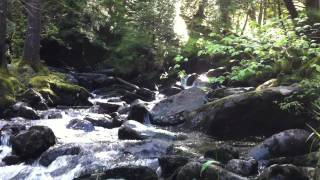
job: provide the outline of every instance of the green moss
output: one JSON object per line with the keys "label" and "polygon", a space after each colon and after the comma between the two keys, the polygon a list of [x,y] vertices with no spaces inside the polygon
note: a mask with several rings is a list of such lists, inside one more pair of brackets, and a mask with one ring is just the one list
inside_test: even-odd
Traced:
{"label": "green moss", "polygon": [[2,109],[14,103],[16,98],[17,93],[21,90],[22,86],[18,80],[15,77],[8,73],[3,71],[0,71],[0,109]]}
{"label": "green moss", "polygon": [[65,75],[60,73],[52,73],[48,74],[40,74],[35,76],[30,79],[29,83],[30,85],[41,93],[49,94],[53,96],[57,96],[56,91],[55,93],[54,88],[57,89],[64,91],[70,92],[72,93],[84,91],[88,91],[86,89],[80,86],[72,84],[70,84],[67,80]]}

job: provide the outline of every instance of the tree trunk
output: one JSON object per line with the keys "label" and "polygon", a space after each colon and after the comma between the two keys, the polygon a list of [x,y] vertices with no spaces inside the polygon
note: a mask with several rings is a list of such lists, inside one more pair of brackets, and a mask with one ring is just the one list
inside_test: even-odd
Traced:
{"label": "tree trunk", "polygon": [[288,10],[291,17],[293,19],[297,18],[298,16],[299,15],[297,10],[294,4],[293,0],[284,0],[285,6],[286,4],[287,10]]}
{"label": "tree trunk", "polygon": [[6,52],[6,37],[7,25],[6,21],[7,15],[7,0],[0,0],[0,67],[4,69],[8,68],[7,67]]}
{"label": "tree trunk", "polygon": [[320,0],[306,0],[306,7],[307,15],[309,19],[310,22],[313,23],[319,23],[320,21]]}
{"label": "tree trunk", "polygon": [[32,66],[36,71],[40,63],[40,41],[41,21],[41,0],[27,0],[26,6],[28,17],[28,29],[26,34],[26,38],[24,46],[24,48],[23,61]]}

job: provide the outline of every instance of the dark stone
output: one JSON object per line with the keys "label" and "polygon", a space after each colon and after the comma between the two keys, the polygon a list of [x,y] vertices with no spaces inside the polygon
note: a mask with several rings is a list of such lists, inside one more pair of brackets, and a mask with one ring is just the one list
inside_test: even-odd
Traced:
{"label": "dark stone", "polygon": [[94,126],[93,125],[90,121],[78,119],[72,119],[68,124],[66,127],[69,129],[82,130],[87,131],[85,132],[90,132],[95,130]]}
{"label": "dark stone", "polygon": [[2,133],[4,133],[15,136],[16,135],[20,133],[21,131],[26,130],[26,126],[25,125],[17,124],[7,124],[3,126],[0,131]]}
{"label": "dark stone", "polygon": [[107,103],[98,102],[97,105],[99,105],[101,109],[101,111],[102,109],[104,113],[109,113],[107,114],[115,112],[122,106],[118,103],[113,103],[105,102]]}
{"label": "dark stone", "polygon": [[239,153],[236,149],[231,146],[227,145],[222,145],[224,146],[219,146],[215,148],[213,148],[205,152],[204,156],[205,158],[209,158],[214,159],[220,162],[225,163],[232,159],[236,159],[239,158]]}
{"label": "dark stone", "polygon": [[190,75],[189,75],[187,79],[186,80],[186,85],[188,86],[192,86],[195,81],[199,76],[199,75],[195,73]]}
{"label": "dark stone", "polygon": [[242,137],[257,135],[271,135],[283,130],[297,128],[305,126],[306,120],[304,117],[298,116],[280,109],[279,105],[274,103],[275,101],[279,101],[288,96],[295,93],[300,89],[296,86],[282,86],[278,87],[270,88],[259,91],[254,91],[241,94],[233,95],[211,102],[185,115],[187,121],[185,125],[188,128],[198,130],[219,138]]}
{"label": "dark stone", "polygon": [[158,159],[159,164],[161,168],[162,176],[162,177],[166,178],[172,175],[178,168],[183,166],[189,162],[191,160],[187,157],[174,155],[169,155],[171,156],[163,156],[159,158]]}
{"label": "dark stone", "polygon": [[43,110],[47,110],[48,108],[48,106],[45,99],[44,99],[40,93],[35,90],[31,88],[27,90],[22,94],[22,99],[26,102],[32,107],[36,109]]}
{"label": "dark stone", "polygon": [[151,169],[147,167],[139,166],[127,166],[125,167],[120,167],[112,169],[106,171],[103,178],[106,179],[117,179],[136,180],[158,180],[157,174]]}
{"label": "dark stone", "polygon": [[[308,137],[309,137],[311,133],[301,129],[290,129],[292,130],[287,130],[274,135],[264,141],[259,145],[250,150],[249,155],[257,160],[263,160],[277,157],[290,156],[294,156],[306,154],[312,150],[312,149],[310,149],[312,141],[308,141]],[[317,147],[312,147],[314,148],[313,151]]]}
{"label": "dark stone", "polygon": [[239,174],[245,176],[247,176],[255,174],[258,172],[258,163],[256,160],[252,159],[247,160],[237,159],[233,159],[229,161],[226,166],[226,169],[234,173]]}
{"label": "dark stone", "polygon": [[115,121],[114,122],[114,118],[110,118],[112,117],[105,115],[103,116],[96,116],[98,117],[92,116],[87,116],[83,119],[90,122],[91,122],[93,126],[101,127],[110,129],[121,126]]}
{"label": "dark stone", "polygon": [[130,108],[129,114],[127,119],[129,120],[133,120],[137,121],[141,123],[145,123],[146,118],[147,119],[150,120],[152,118],[151,115],[145,105],[142,103],[136,102],[138,103],[134,103]]}
{"label": "dark stone", "polygon": [[33,120],[40,119],[40,118],[36,111],[30,107],[26,103],[22,102],[18,102],[12,106],[12,111],[8,113],[10,114],[7,116],[12,117],[22,117],[24,118]]}
{"label": "dark stone", "polygon": [[198,162],[190,162],[182,167],[179,171],[176,176],[176,180],[188,180],[201,179],[200,177],[201,167],[202,169],[202,164]]}
{"label": "dark stone", "polygon": [[76,155],[80,154],[81,150],[82,150],[80,146],[72,144],[61,145],[63,146],[54,147],[49,149],[41,155],[40,160],[39,158],[39,163],[44,166],[48,166],[59,157],[61,156],[70,155]]}
{"label": "dark stone", "polygon": [[285,164],[287,165],[275,165],[271,166],[262,172],[257,179],[258,180],[309,180],[309,179],[303,172],[300,168],[290,164]]}
{"label": "dark stone", "polygon": [[8,156],[7,156],[2,159],[2,163],[3,162],[8,166],[15,165],[22,162],[22,159],[18,156],[14,155],[10,155]]}
{"label": "dark stone", "polygon": [[318,152],[313,152],[303,155],[299,156],[287,157],[282,157],[271,159],[268,160],[267,163],[268,166],[275,164],[292,164],[296,166],[309,167],[316,167],[318,163],[319,158],[320,159],[319,155],[320,155]]}
{"label": "dark stone", "polygon": [[51,146],[53,146],[56,142],[56,138],[53,132],[50,128],[43,126],[33,126],[26,131],[22,132],[17,135],[12,137],[11,139],[13,152],[23,159],[25,160],[30,159],[34,159],[38,157]]}
{"label": "dark stone", "polygon": [[168,96],[172,96],[177,94],[181,92],[183,90],[179,87],[171,86],[173,87],[166,88],[161,90],[160,93],[165,95]]}

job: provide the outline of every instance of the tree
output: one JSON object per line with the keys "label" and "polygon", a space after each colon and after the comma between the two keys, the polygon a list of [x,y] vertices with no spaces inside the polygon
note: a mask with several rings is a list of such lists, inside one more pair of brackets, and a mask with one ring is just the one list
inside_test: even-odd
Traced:
{"label": "tree", "polygon": [[288,10],[291,17],[293,19],[297,18],[299,15],[297,10],[294,4],[293,0],[284,0],[285,6],[286,4],[287,10]]}
{"label": "tree", "polygon": [[26,5],[28,24],[25,43],[24,48],[23,61],[30,65],[36,70],[37,70],[39,65],[40,65],[40,41],[41,21],[41,0],[27,0]]}
{"label": "tree", "polygon": [[7,25],[6,21],[7,15],[7,0],[0,0],[0,67],[6,69],[7,64],[6,57],[5,52],[6,54],[6,37]]}

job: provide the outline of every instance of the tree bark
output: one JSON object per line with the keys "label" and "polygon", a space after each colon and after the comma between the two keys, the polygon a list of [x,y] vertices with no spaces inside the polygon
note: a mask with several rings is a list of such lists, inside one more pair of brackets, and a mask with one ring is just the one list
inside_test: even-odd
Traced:
{"label": "tree bark", "polygon": [[7,25],[6,19],[7,17],[7,0],[0,0],[0,67],[4,69],[7,69],[6,49],[6,43]]}
{"label": "tree bark", "polygon": [[294,4],[293,0],[284,0],[284,2],[286,6],[287,10],[288,10],[291,17],[293,19],[297,18],[299,15],[297,10]]}
{"label": "tree bark", "polygon": [[26,35],[26,41],[25,39],[24,49],[23,60],[32,67],[36,70],[38,69],[37,68],[40,64],[40,42],[41,22],[41,0],[27,0],[26,5],[27,12],[28,18],[27,16],[28,22],[28,27]]}

